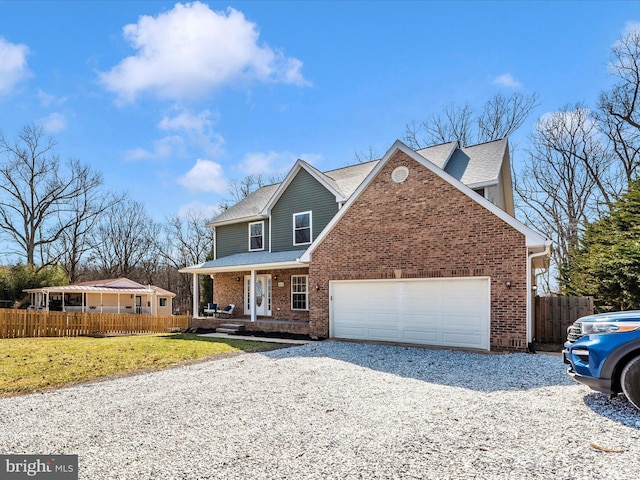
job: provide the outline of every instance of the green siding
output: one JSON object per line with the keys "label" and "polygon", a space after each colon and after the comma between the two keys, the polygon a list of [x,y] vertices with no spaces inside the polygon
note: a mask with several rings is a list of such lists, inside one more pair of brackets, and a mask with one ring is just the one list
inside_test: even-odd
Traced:
{"label": "green siding", "polygon": [[312,210],[312,241],[316,238],[338,211],[338,207],[335,196],[331,193],[305,170],[300,170],[272,209],[272,251],[276,252],[307,248],[304,246],[293,246],[293,214]]}
{"label": "green siding", "polygon": [[[249,252],[249,224],[254,222],[244,222],[233,224],[216,227],[216,235],[217,251],[216,258],[220,258],[239,253],[244,253]],[[264,221],[264,237],[263,241],[264,247],[264,251],[268,251],[269,247],[269,222],[267,218]]]}

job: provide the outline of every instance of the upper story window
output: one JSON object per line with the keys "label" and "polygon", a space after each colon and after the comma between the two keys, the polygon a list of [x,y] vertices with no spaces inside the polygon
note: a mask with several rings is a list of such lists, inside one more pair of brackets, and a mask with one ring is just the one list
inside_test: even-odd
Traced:
{"label": "upper story window", "polygon": [[264,221],[249,223],[249,251],[258,251],[264,249]]}
{"label": "upper story window", "polygon": [[293,244],[298,245],[309,244],[312,240],[312,211],[296,213],[293,216]]}

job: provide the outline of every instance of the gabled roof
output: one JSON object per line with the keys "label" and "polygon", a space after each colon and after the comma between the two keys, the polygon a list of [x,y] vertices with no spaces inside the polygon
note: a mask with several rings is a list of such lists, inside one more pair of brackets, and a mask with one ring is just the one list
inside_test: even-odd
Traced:
{"label": "gabled roof", "polygon": [[298,160],[283,182],[259,188],[251,194],[219,215],[209,222],[207,226],[216,226],[262,218],[269,216],[266,212],[272,207],[298,172],[303,169],[314,177],[336,196],[337,201],[345,201],[355,190],[379,160],[349,166],[325,172],[321,172],[302,160]]}
{"label": "gabled roof", "polygon": [[221,225],[227,223],[233,223],[240,219],[246,219],[259,218],[262,211],[269,200],[281,184],[277,183],[272,185],[261,187],[246,197],[223,212],[212,220],[206,225],[210,226]]}
{"label": "gabled roof", "polygon": [[457,148],[457,142],[453,142],[423,149],[416,152],[467,186],[472,188],[480,185],[484,186],[498,183],[500,174],[508,144],[507,138],[501,139],[467,147]]}
{"label": "gabled roof", "polygon": [[444,170],[444,168],[458,146],[458,142],[455,141],[445,143],[424,148],[417,150],[418,153],[425,158],[430,161],[435,165]]}
{"label": "gabled roof", "polygon": [[299,260],[306,263],[311,262],[311,256],[313,252],[346,213],[350,207],[367,187],[380,170],[396,152],[400,151],[414,160],[479,204],[490,211],[525,236],[526,246],[531,248],[536,247],[543,248],[551,243],[546,239],[492,203],[476,193],[450,174],[438,167],[419,153],[411,149],[398,139],[371,171],[345,204],[308,248]]}
{"label": "gabled roof", "polygon": [[[301,169],[305,170],[335,196],[337,202],[346,202],[367,177],[378,165],[381,160],[375,160],[324,172],[320,171],[303,160],[298,159],[283,181],[279,183],[262,187],[226,210],[208,223],[211,227],[240,222],[259,220],[268,216],[272,208]],[[469,187],[492,185],[498,183],[501,170],[508,146],[507,138],[462,148],[454,141],[417,150],[412,153],[429,162]]]}
{"label": "gabled roof", "polygon": [[334,180],[316,169],[303,160],[298,159],[276,191],[268,201],[261,213],[263,215],[268,215],[271,209],[286,190],[293,180],[301,170],[305,170],[320,183],[330,192],[336,197],[336,202],[345,201],[346,198]]}

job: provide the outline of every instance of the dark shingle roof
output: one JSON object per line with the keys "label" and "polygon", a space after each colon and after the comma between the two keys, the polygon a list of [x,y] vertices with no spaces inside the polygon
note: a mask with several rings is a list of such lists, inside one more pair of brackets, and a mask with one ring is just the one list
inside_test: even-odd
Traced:
{"label": "dark shingle roof", "polygon": [[[457,142],[450,142],[421,149],[416,152],[429,161],[466,185],[487,184],[498,181],[499,176],[507,143],[507,138],[503,139],[458,149]],[[378,163],[379,159],[368,162],[356,164],[333,170],[321,172],[304,161],[300,163],[311,170],[328,185],[346,198],[350,197]],[[211,221],[208,225],[213,226],[259,216],[278,189],[281,183],[262,187],[225,211]]]}

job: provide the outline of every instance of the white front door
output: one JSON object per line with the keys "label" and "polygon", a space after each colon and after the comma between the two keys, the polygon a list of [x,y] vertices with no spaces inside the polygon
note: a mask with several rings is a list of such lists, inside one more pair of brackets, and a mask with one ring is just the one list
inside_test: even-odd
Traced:
{"label": "white front door", "polygon": [[[257,316],[271,316],[271,275],[256,275],[256,293],[255,297],[256,313]],[[244,294],[245,302],[244,311],[245,315],[251,315],[251,276],[247,275],[245,278],[245,290]]]}

